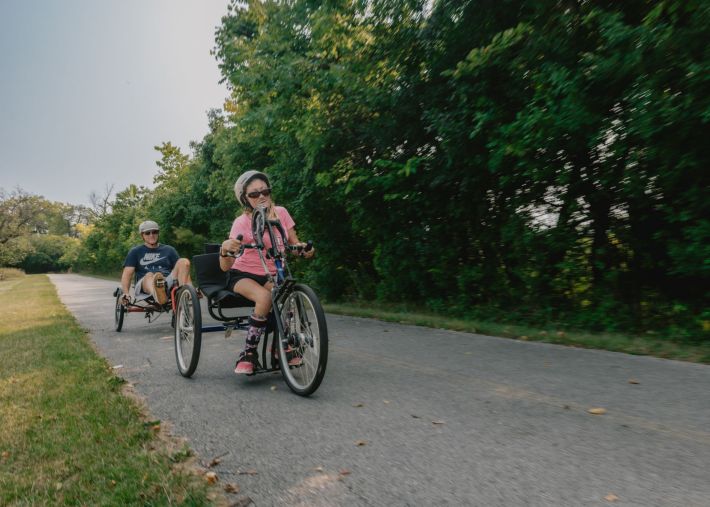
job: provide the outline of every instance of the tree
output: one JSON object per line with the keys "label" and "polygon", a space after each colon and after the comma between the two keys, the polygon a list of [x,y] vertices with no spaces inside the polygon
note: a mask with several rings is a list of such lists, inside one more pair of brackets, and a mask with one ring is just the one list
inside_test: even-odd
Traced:
{"label": "tree", "polygon": [[32,232],[37,232],[38,229],[42,229],[42,221],[43,215],[48,209],[49,203],[41,197],[29,194],[20,189],[18,189],[8,194],[2,189],[0,189],[0,245],[4,245],[13,239]]}

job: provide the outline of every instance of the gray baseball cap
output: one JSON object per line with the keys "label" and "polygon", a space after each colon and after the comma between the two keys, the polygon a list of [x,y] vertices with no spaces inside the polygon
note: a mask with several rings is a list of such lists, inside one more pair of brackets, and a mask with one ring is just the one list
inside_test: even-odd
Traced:
{"label": "gray baseball cap", "polygon": [[147,231],[157,230],[158,232],[160,229],[159,225],[154,221],[149,220],[142,222],[139,226],[139,232],[142,234]]}

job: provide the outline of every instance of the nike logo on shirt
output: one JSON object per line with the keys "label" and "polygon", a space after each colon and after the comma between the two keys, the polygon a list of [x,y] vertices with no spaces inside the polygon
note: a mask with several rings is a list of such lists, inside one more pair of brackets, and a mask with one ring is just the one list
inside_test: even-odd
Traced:
{"label": "nike logo on shirt", "polygon": [[159,254],[146,254],[143,259],[142,258],[139,262],[141,266],[146,266],[162,260],[162,259]]}

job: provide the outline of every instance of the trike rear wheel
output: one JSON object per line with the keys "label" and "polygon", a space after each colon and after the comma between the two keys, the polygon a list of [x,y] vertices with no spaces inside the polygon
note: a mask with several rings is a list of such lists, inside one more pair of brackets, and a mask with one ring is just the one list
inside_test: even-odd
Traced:
{"label": "trike rear wheel", "polygon": [[196,369],[199,359],[201,347],[201,308],[196,290],[190,285],[181,286],[176,295],[177,302],[174,315],[175,323],[174,336],[176,360],[180,374],[185,377],[190,377]]}
{"label": "trike rear wheel", "polygon": [[291,390],[297,394],[307,396],[313,393],[319,386],[325,373],[328,353],[328,337],[325,313],[314,291],[308,286],[301,284],[296,284],[284,303],[278,310],[277,318],[281,321],[278,340],[280,368],[285,381]]}

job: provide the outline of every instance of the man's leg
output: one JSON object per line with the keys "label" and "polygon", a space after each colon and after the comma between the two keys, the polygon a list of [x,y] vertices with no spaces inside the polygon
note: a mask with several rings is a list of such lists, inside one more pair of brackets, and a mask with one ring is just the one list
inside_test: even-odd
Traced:
{"label": "man's leg", "polygon": [[153,284],[154,274],[149,272],[140,281],[143,293],[154,295]]}
{"label": "man's leg", "polygon": [[192,282],[190,274],[190,261],[186,258],[180,258],[177,262],[170,275],[173,279],[177,279],[180,286],[188,284],[192,286]]}

